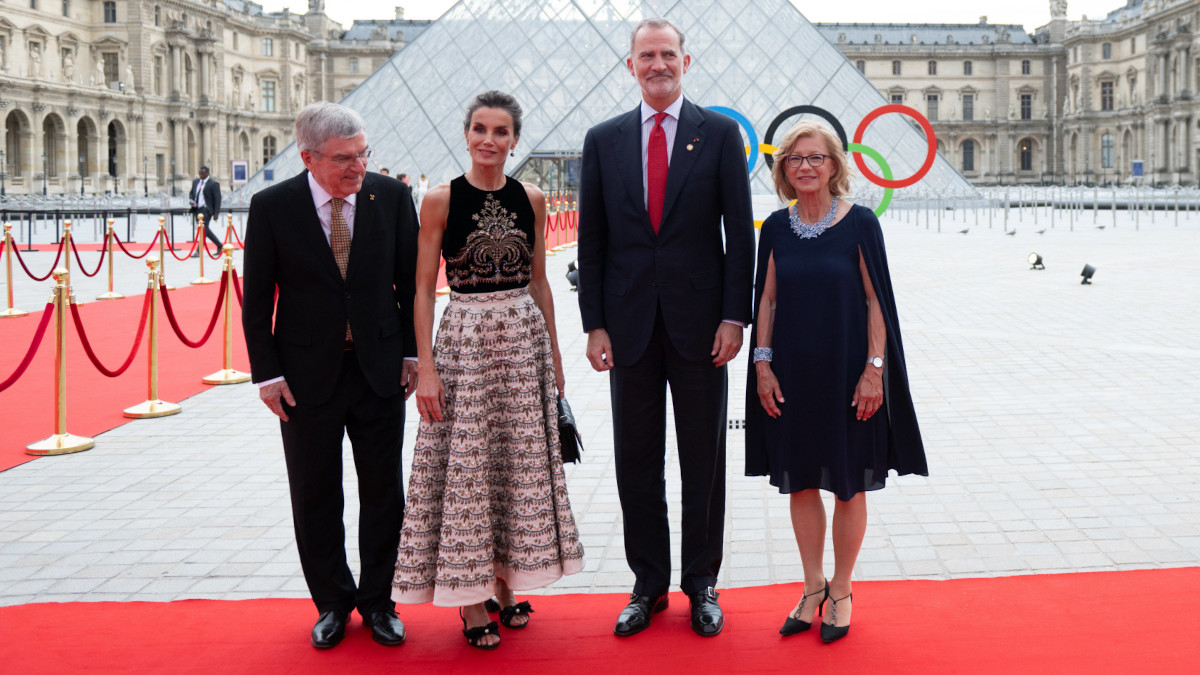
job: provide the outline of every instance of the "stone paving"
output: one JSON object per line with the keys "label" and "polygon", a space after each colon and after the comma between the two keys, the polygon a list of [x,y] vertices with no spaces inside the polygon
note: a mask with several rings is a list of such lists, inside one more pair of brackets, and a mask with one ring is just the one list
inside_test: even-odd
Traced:
{"label": "stone paving", "polygon": [[[1045,210],[1037,227],[1029,214],[1009,214],[1014,237],[971,212],[944,213],[941,231],[899,210],[884,223],[914,393],[932,476],[890,479],[887,489],[869,495],[870,523],[856,573],[858,579],[927,579],[1200,565],[1200,412],[1194,382],[1200,367],[1200,263],[1200,217],[1185,214],[1179,226],[1162,213],[1152,225],[1144,213],[1136,229],[1128,215],[1101,214],[1102,231],[1085,215],[1070,227],[1062,213],[1051,230]],[[97,437],[96,448],[81,454],[39,459],[0,473],[0,605],[53,601],[220,599],[307,596],[295,551],[278,427],[250,384],[214,388],[184,401],[179,416],[134,421]],[[583,428],[584,463],[567,467],[571,496],[588,557],[585,572],[560,581],[545,592],[627,592],[633,582],[624,560],[614,470],[607,381],[588,367],[575,299],[563,277],[573,250],[549,258],[548,271],[555,293],[569,398]],[[722,587],[799,581],[801,570],[784,498],[760,478],[743,477],[743,437],[736,429],[729,436],[727,535]],[[745,350],[731,370],[730,419],[744,418]],[[127,259],[118,263],[118,290],[129,294],[144,288],[145,266]],[[18,268],[17,304],[33,310],[44,304],[48,286],[25,281]],[[668,473],[676,552],[678,556],[678,466],[669,448]],[[356,497],[353,480],[347,481],[348,550],[355,568]],[[103,280],[76,277],[76,297],[85,302],[102,290]],[[416,417],[410,405],[404,452],[409,462]],[[52,256],[33,252],[28,259],[35,272],[44,273]],[[1045,257],[1045,271],[1031,271],[1024,259],[1033,250]],[[1079,284],[1084,262],[1097,267],[1093,286]],[[349,451],[344,473],[354,476]]]}

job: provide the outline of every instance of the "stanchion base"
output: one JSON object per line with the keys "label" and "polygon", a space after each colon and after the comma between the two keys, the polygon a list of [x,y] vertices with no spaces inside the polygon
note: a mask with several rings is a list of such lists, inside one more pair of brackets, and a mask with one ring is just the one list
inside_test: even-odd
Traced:
{"label": "stanchion base", "polygon": [[190,282],[191,285],[201,285],[210,284],[214,283],[214,281],[202,276]]}
{"label": "stanchion base", "polygon": [[13,308],[7,308],[0,311],[0,318],[12,318],[17,317],[24,316],[28,314],[28,312]]}
{"label": "stanchion base", "polygon": [[233,369],[224,369],[202,378],[202,383],[217,385],[242,383],[250,380],[252,376],[248,373],[244,373]]}
{"label": "stanchion base", "polygon": [[46,456],[68,454],[87,450],[95,446],[95,442],[93,438],[76,436],[71,434],[54,434],[48,438],[27,446],[26,454],[37,456]]}
{"label": "stanchion base", "polygon": [[181,412],[181,407],[179,404],[166,402],[159,400],[148,400],[140,404],[123,410],[124,416],[131,418],[151,418],[168,416]]}
{"label": "stanchion base", "polygon": [[121,299],[125,297],[124,295],[114,292],[108,292],[101,295],[97,296],[96,300],[104,300]]}

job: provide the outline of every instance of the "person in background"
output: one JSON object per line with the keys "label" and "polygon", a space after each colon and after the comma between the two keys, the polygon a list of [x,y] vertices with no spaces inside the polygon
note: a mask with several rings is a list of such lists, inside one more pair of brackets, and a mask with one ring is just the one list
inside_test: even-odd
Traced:
{"label": "person in background", "polygon": [[[221,204],[221,192],[219,182],[211,178],[208,166],[200,166],[198,173],[198,177],[193,183],[189,196],[189,203],[194,216],[203,216],[204,232],[207,239],[212,241],[218,254],[221,250],[223,242],[213,231],[213,222],[219,213]],[[193,257],[200,255],[200,248],[206,244],[202,242],[198,245]]]}

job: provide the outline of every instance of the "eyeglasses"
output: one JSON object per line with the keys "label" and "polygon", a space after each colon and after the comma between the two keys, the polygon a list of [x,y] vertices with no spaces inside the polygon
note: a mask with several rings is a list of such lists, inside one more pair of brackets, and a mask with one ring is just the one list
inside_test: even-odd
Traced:
{"label": "eyeglasses", "polygon": [[325,157],[330,161],[336,165],[343,168],[347,168],[359,161],[366,163],[372,158],[375,152],[374,148],[369,147],[360,153],[352,155],[346,155],[342,154],[330,156],[315,150],[310,150],[311,153]]}
{"label": "eyeglasses", "polygon": [[800,168],[806,160],[811,168],[818,168],[823,164],[827,156],[823,154],[813,154],[808,156],[796,155],[786,155],[783,159],[786,166],[793,169]]}

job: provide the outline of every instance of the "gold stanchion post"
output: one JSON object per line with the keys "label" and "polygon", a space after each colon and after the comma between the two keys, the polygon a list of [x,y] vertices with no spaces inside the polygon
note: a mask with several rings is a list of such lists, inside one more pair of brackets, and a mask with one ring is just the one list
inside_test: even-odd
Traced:
{"label": "gold stanchion post", "polygon": [[222,250],[224,255],[223,272],[226,278],[226,289],[223,300],[224,330],[223,369],[203,378],[202,383],[216,385],[241,383],[251,380],[251,375],[233,369],[232,360],[233,325],[231,315],[233,300],[235,294],[233,277],[234,267],[233,256],[234,246],[230,244],[224,244]]}
{"label": "gold stanchion post", "polygon": [[66,429],[66,379],[65,346],[66,315],[69,310],[67,305],[70,296],[69,273],[64,267],[54,269],[53,276],[56,283],[52,293],[54,317],[55,349],[55,433],[44,440],[28,445],[26,450],[27,454],[39,456],[68,454],[88,450],[96,444],[92,438],[77,436],[68,433]]}
{"label": "gold stanchion post", "polygon": [[14,298],[12,264],[12,257],[15,251],[15,243],[12,237],[11,230],[11,223],[4,223],[4,236],[3,243],[5,258],[7,301],[7,308],[0,312],[0,318],[7,318],[24,316],[29,313],[14,308]]}
{"label": "gold stanchion post", "polygon": [[148,353],[148,399],[144,402],[124,410],[123,415],[132,418],[151,418],[172,415],[181,412],[181,405],[162,401],[158,397],[158,355],[157,294],[159,286],[163,284],[161,273],[157,268],[159,261],[152,257],[147,260],[147,265],[150,269],[148,287],[151,291],[148,321],[149,342]]}
{"label": "gold stanchion post", "polygon": [[[161,261],[160,271],[160,275],[163,279],[165,284],[165,266],[166,254],[167,232],[165,224],[165,218],[161,216],[158,218],[159,224],[159,257]],[[166,286],[168,290],[175,290],[174,286]]]}
{"label": "gold stanchion post", "polygon": [[215,283],[214,281],[205,277],[204,266],[207,255],[205,249],[205,244],[204,217],[202,213],[197,215],[198,222],[196,236],[196,248],[199,260],[200,276],[196,279],[190,282],[193,285],[202,285]]}
{"label": "gold stanchion post", "polygon": [[232,219],[233,218],[232,213],[227,213],[227,226],[224,241],[225,243],[232,244],[236,239],[233,230],[234,227]]}
{"label": "gold stanchion post", "polygon": [[105,238],[107,259],[108,288],[107,292],[97,297],[97,300],[119,299],[125,296],[114,291],[114,254],[113,242],[114,240],[113,219],[108,219]]}
{"label": "gold stanchion post", "polygon": [[72,225],[70,220],[66,220],[64,223],[63,246],[63,254],[64,266],[69,276],[71,265],[71,254],[72,240],[71,229]]}

